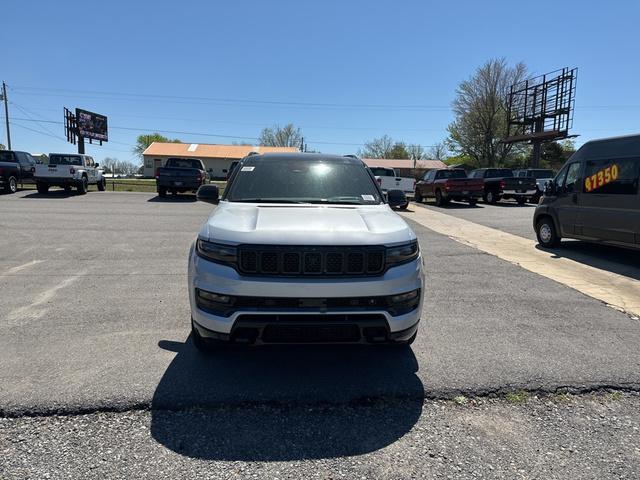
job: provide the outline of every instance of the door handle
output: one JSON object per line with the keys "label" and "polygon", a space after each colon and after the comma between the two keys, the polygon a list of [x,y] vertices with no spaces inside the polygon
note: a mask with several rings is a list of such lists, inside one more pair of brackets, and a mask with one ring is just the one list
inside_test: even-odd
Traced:
{"label": "door handle", "polygon": [[578,198],[577,193],[573,193],[571,198],[573,203],[576,204],[577,204],[577,202]]}

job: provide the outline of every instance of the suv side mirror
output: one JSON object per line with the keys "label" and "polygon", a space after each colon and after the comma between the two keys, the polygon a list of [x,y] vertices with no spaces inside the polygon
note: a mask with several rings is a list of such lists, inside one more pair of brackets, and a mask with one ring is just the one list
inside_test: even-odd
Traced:
{"label": "suv side mirror", "polygon": [[555,180],[550,180],[545,183],[544,191],[544,195],[547,196],[552,196],[556,195],[557,191],[557,187],[554,181]]}
{"label": "suv side mirror", "polygon": [[387,201],[391,208],[395,208],[403,206],[408,204],[406,196],[402,190],[388,190],[387,195]]}
{"label": "suv side mirror", "polygon": [[100,167],[99,166],[99,163],[95,163],[94,166],[96,168]]}
{"label": "suv side mirror", "polygon": [[211,184],[207,184],[200,186],[196,194],[197,199],[208,203],[217,204],[219,203],[219,190],[217,185]]}

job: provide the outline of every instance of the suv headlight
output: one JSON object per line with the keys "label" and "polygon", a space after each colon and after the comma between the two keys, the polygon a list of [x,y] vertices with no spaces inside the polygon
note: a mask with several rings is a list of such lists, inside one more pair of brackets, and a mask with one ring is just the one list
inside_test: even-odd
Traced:
{"label": "suv headlight", "polygon": [[205,259],[216,263],[233,266],[237,266],[237,248],[233,246],[218,244],[200,239],[197,239],[196,250],[198,255]]}
{"label": "suv headlight", "polygon": [[412,261],[418,257],[419,253],[419,246],[417,240],[415,240],[408,243],[391,247],[387,247],[386,252],[386,263],[387,267],[391,267]]}

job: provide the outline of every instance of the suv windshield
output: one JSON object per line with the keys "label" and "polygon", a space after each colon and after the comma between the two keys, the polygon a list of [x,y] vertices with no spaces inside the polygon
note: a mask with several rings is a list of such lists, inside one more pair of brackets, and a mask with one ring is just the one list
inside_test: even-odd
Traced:
{"label": "suv windshield", "polygon": [[315,203],[355,204],[378,204],[383,201],[373,179],[363,164],[352,160],[330,160],[297,158],[258,159],[246,161],[237,173],[225,199],[232,202]]}
{"label": "suv windshield", "polygon": [[82,162],[80,156],[57,155],[52,155],[49,160],[49,164],[56,165],[82,165]]}

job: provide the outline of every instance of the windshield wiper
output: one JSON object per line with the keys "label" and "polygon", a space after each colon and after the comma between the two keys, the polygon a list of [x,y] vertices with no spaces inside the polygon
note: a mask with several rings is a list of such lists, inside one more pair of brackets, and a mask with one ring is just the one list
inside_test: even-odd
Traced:
{"label": "windshield wiper", "polygon": [[356,205],[366,205],[362,203],[362,202],[354,200],[347,200],[327,199],[318,199],[314,200],[310,200],[306,203],[317,204],[335,204]]}

